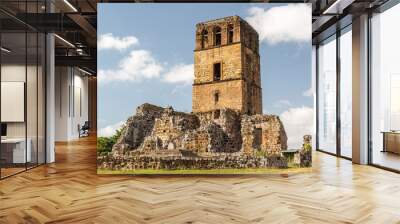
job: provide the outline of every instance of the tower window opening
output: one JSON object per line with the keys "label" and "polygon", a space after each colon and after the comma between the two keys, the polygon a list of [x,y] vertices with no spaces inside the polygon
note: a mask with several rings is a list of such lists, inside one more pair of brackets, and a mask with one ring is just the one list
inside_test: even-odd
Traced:
{"label": "tower window opening", "polygon": [[213,73],[214,77],[214,81],[217,81],[221,79],[221,63],[216,63],[214,64]]}
{"label": "tower window opening", "polygon": [[220,27],[216,27],[214,31],[215,42],[214,43],[215,46],[220,46],[221,44],[221,29]]}
{"label": "tower window opening", "polygon": [[206,46],[207,41],[208,43],[208,34],[207,30],[203,30],[201,36],[201,48],[205,48]]}
{"label": "tower window opening", "polygon": [[215,93],[214,94],[214,100],[215,104],[218,103],[219,99],[219,93],[217,92]]}
{"label": "tower window opening", "polygon": [[228,28],[228,43],[233,43],[233,37],[234,33],[233,30],[233,26],[230,25]]}

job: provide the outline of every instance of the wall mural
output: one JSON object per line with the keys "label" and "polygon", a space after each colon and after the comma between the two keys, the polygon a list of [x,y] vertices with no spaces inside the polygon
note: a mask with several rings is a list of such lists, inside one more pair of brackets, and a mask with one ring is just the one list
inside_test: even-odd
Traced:
{"label": "wall mural", "polygon": [[[285,68],[262,71],[263,66],[269,67],[267,60],[279,63],[280,58],[274,59],[273,54],[280,54],[278,47],[284,48],[289,54],[281,56],[289,62],[295,53],[308,55],[311,59],[311,42],[303,40],[290,30],[271,35],[268,30],[269,20],[275,16],[274,10],[296,10],[304,14],[304,24],[311,24],[311,10],[307,4],[285,5],[261,4],[257,6],[242,4],[230,4],[231,12],[225,8],[220,17],[216,11],[202,19],[194,13],[189,21],[183,26],[170,27],[162,36],[152,35],[159,26],[158,33],[166,29],[162,24],[155,24],[157,20],[143,22],[141,29],[136,30],[134,25],[130,34],[121,37],[123,32],[109,27],[110,23],[102,23],[101,17],[114,16],[115,6],[100,3],[99,12],[99,38],[98,42],[99,72],[98,76],[99,86],[98,174],[227,174],[293,172],[304,171],[311,166],[312,136],[313,116],[304,104],[310,106],[311,97],[304,94],[282,89],[269,95],[271,91],[268,85],[264,85],[265,80],[272,82],[280,77],[267,78],[269,72],[293,74]],[[162,6],[133,4],[120,13],[135,13],[135,7],[146,8],[162,15],[169,9]],[[271,98],[294,97],[303,94],[304,99],[300,108],[287,108],[297,103],[291,103],[287,100],[278,100],[272,105]],[[310,82],[307,68],[297,74],[293,81],[300,80],[307,86]],[[181,11],[172,20],[177,20],[181,17],[188,16],[189,8],[194,5],[181,4]],[[305,111],[303,117],[309,118],[299,122],[290,113],[301,108]],[[311,40],[311,25],[304,25],[300,30],[306,30],[305,39]],[[114,125],[105,125],[106,121],[118,116],[122,119]],[[184,57],[194,60],[192,64],[176,61]],[[215,5],[202,4],[200,10],[207,11],[207,7],[215,9]],[[157,47],[151,45],[151,41],[158,41],[160,56],[157,57]],[[301,129],[301,122],[307,124],[293,136],[293,127]],[[242,16],[238,16],[243,8],[237,5],[249,7]],[[126,105],[136,106],[136,111],[131,113]],[[192,40],[179,41],[185,35]],[[289,124],[291,131],[287,132],[285,123]],[[164,57],[164,51],[169,51],[170,56]],[[148,46],[151,50],[137,49]],[[126,53],[128,48],[134,48],[130,53]],[[107,53],[115,50],[116,54],[112,55]],[[117,101],[121,106],[115,107]],[[286,84],[285,88],[293,88]],[[292,139],[288,146],[288,138]]]}

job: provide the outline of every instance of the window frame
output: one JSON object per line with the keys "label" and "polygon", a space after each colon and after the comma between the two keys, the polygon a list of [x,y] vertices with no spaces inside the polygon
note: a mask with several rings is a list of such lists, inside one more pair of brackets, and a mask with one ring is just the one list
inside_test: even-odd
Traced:
{"label": "window frame", "polygon": [[217,26],[214,29],[214,46],[217,47],[222,45],[222,31],[221,27]]}
{"label": "window frame", "polygon": [[[213,81],[221,81],[222,79],[222,62],[218,61],[220,62],[217,62],[213,63]],[[215,77],[217,77],[216,74],[216,65],[219,65],[219,70],[218,79]]]}
{"label": "window frame", "polygon": [[[352,158],[342,155],[341,144],[341,120],[340,116],[341,110],[340,106],[341,104],[341,92],[340,88],[341,82],[340,76],[341,78],[340,55],[340,42],[341,36],[345,33],[344,31],[350,26],[352,26],[352,22],[336,30],[336,32],[319,41],[316,45],[315,56],[315,61],[316,63],[315,71],[316,99],[316,118],[315,127],[316,133],[315,137],[316,145],[316,151],[325,153],[342,158],[349,160],[352,160]],[[320,134],[319,125],[320,119],[319,114],[320,110],[319,89],[320,89],[319,85],[319,81],[320,76],[319,67],[320,61],[319,48],[322,43],[333,37],[335,36],[332,41],[336,41],[336,62],[335,60],[336,66],[336,94],[335,92],[336,100],[336,121],[335,119],[336,125],[336,150],[334,153],[321,149],[320,150],[319,135]],[[352,28],[351,30],[347,32],[352,32]]]}

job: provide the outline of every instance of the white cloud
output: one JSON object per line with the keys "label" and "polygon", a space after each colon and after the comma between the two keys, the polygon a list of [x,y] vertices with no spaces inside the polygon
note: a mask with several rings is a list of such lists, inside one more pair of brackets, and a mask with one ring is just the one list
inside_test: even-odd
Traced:
{"label": "white cloud", "polygon": [[[152,56],[151,52],[146,50],[132,50],[128,56],[124,58],[120,61],[117,69],[99,70],[98,75],[98,79],[99,83],[120,82],[138,82],[142,81],[146,79],[158,79],[164,82],[169,83],[179,83],[185,85],[193,83],[194,73],[194,64],[181,64],[175,65],[170,68],[166,67],[166,63],[162,63]],[[162,74],[165,70],[166,74]]]}
{"label": "white cloud", "polygon": [[97,45],[97,46],[99,50],[110,49],[123,50],[129,48],[130,46],[137,45],[139,42],[137,38],[133,36],[120,37],[116,37],[111,33],[106,33],[108,34],[104,34],[100,35]]}
{"label": "white cloud", "polygon": [[313,96],[314,92],[313,93],[313,89],[311,86],[309,89],[303,92],[303,96],[305,96],[309,97]]}
{"label": "white cloud", "polygon": [[281,42],[296,42],[311,41],[311,8],[309,4],[289,4],[289,5],[274,7],[269,9],[265,9],[258,7],[253,7],[249,9],[249,15],[251,15],[245,19],[259,32],[260,41],[267,41],[272,44],[275,44]]}
{"label": "white cloud", "polygon": [[297,148],[300,149],[302,145],[303,141],[303,135],[312,135],[314,128],[314,113],[312,108],[303,106],[304,107],[291,108],[283,112],[280,116],[281,120],[284,125],[286,133],[288,137],[288,149],[294,148],[293,149]]}
{"label": "white cloud", "polygon": [[99,70],[98,75],[98,81],[102,83],[117,81],[121,81],[124,82],[128,81],[132,82],[139,81],[146,79],[156,78],[160,76],[160,75],[163,70],[163,66],[153,57],[149,51],[143,50],[134,50],[130,52],[128,57],[123,58],[120,62],[117,70]]}
{"label": "white cloud", "polygon": [[105,127],[100,129],[97,133],[99,137],[109,137],[115,134],[116,130],[118,130],[124,123],[125,122],[121,121],[114,124],[110,125],[109,125]]}
{"label": "white cloud", "polygon": [[194,65],[192,64],[181,64],[174,66],[163,76],[163,80],[166,82],[171,83],[177,83],[190,84],[193,82],[194,76]]}
{"label": "white cloud", "polygon": [[[121,59],[116,69],[99,69],[98,74],[98,81],[102,84],[112,82],[139,82],[146,79],[158,79],[161,81],[168,83],[187,85],[192,83],[194,78],[194,64],[178,64],[171,66],[167,66],[169,63],[162,63],[155,58],[150,51],[140,49],[138,50],[133,50],[126,56]],[[112,48],[121,50],[138,43],[138,39],[132,36],[123,38],[115,37],[110,33],[101,35],[98,45],[99,49],[110,49]]]}
{"label": "white cloud", "polygon": [[288,100],[280,100],[274,104],[274,107],[279,108],[284,108],[288,107],[292,105],[290,101]]}

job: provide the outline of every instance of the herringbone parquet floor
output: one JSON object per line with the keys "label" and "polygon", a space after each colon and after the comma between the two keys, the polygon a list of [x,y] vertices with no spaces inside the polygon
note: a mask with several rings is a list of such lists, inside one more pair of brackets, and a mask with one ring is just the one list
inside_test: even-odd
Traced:
{"label": "herringbone parquet floor", "polygon": [[94,137],[72,143],[57,145],[57,163],[40,167],[10,178],[0,181],[0,223],[179,223],[350,223],[368,223],[375,224],[400,223],[400,175],[368,166],[353,165],[348,161],[320,153],[314,153],[313,173],[280,175],[209,177],[194,176],[188,177],[165,176],[161,177],[108,176],[96,176],[95,157],[95,144]]}

